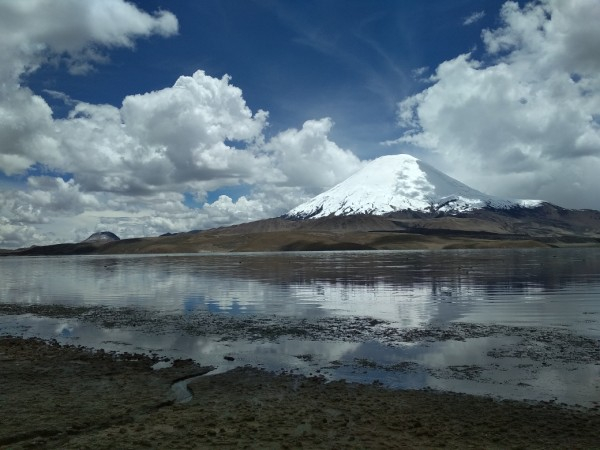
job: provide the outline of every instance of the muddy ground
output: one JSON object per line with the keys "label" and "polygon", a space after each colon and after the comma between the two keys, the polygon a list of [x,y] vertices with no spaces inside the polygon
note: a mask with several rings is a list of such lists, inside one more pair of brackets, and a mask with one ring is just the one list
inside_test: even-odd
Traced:
{"label": "muddy ground", "polygon": [[239,368],[229,372],[196,378],[189,386],[194,395],[188,403],[176,403],[171,385],[177,380],[209,371],[189,361],[176,361],[172,367],[156,370],[151,369],[157,360],[149,356],[130,354],[119,355],[34,339],[0,337],[0,448],[337,448],[600,448],[600,412],[596,409],[572,409],[552,404],[494,400],[483,397],[428,391],[403,391],[386,389],[376,384],[368,385],[349,384],[342,381],[326,383],[324,379],[285,374],[278,375],[251,368]]}

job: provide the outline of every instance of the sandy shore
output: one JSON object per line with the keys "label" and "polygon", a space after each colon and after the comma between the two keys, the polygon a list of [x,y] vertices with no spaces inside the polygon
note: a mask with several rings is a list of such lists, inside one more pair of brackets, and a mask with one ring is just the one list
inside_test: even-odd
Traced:
{"label": "sandy shore", "polygon": [[596,409],[574,410],[547,403],[530,404],[512,401],[497,401],[482,397],[426,391],[393,391],[374,385],[360,385],[287,375],[277,375],[250,368],[239,368],[226,373],[200,377],[189,385],[194,397],[187,403],[175,403],[171,385],[175,380],[208,372],[190,361],[178,361],[171,367],[153,371],[154,358],[132,354],[118,355],[32,339],[1,337],[0,342],[0,448],[338,448],[600,448],[600,412]]}

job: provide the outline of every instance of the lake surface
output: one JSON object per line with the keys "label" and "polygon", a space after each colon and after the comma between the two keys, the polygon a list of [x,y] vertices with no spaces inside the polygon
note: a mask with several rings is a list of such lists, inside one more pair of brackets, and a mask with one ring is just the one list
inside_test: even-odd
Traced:
{"label": "lake surface", "polygon": [[[34,305],[99,306],[149,311],[157,321],[166,316],[163,327],[107,326],[78,317],[64,318],[29,314],[0,314],[0,334],[32,335],[120,350],[141,350],[176,357],[190,357],[225,370],[235,364],[249,364],[361,381],[379,380],[393,387],[428,387],[517,398],[548,399],[588,405],[600,400],[600,354],[593,356],[600,341],[600,251],[596,249],[555,249],[547,250],[498,250],[210,254],[40,257],[0,257],[0,305]],[[272,324],[302,324],[306,320],[342,330],[331,334],[252,339],[247,336],[210,336],[189,331],[189,319],[206,315],[240,321],[252,320]],[[362,318],[373,325],[374,333],[354,336],[352,321]],[[421,339],[385,339],[404,330],[427,330]],[[454,334],[449,339],[435,330],[449,330]],[[223,361],[223,355],[235,355],[235,362]],[[565,345],[573,347],[570,357],[565,356]]]}

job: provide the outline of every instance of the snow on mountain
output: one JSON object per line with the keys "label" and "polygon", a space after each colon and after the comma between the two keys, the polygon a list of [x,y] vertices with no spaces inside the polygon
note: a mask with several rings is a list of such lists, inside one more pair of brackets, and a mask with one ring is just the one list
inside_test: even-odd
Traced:
{"label": "snow on mountain", "polygon": [[408,210],[427,212],[439,211],[448,213],[467,211],[487,207],[501,209],[517,207],[537,207],[543,202],[535,200],[509,200],[488,195],[474,189],[448,176],[426,163],[410,155],[402,154],[384,156],[373,160],[362,169],[338,185],[289,211],[285,217],[300,219],[359,214],[369,214],[380,215],[396,211]]}

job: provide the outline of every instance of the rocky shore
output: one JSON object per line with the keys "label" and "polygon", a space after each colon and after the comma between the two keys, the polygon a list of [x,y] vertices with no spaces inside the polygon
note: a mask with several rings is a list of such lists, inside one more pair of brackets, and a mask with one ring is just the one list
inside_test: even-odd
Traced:
{"label": "rocky shore", "polygon": [[[146,355],[116,354],[39,340],[3,336],[0,340],[0,399],[0,448],[343,448],[597,448],[600,438],[600,413],[597,408],[568,408],[546,402],[532,403],[493,400],[489,398],[424,390],[410,391],[390,390],[376,384],[364,385],[339,381],[326,383],[324,378],[272,373],[248,367],[212,375],[209,368],[199,367],[191,361],[175,361],[170,367],[156,369],[157,359]],[[205,373],[209,375],[193,378],[188,387],[193,394],[189,402],[177,403],[172,387],[173,382]]]}

